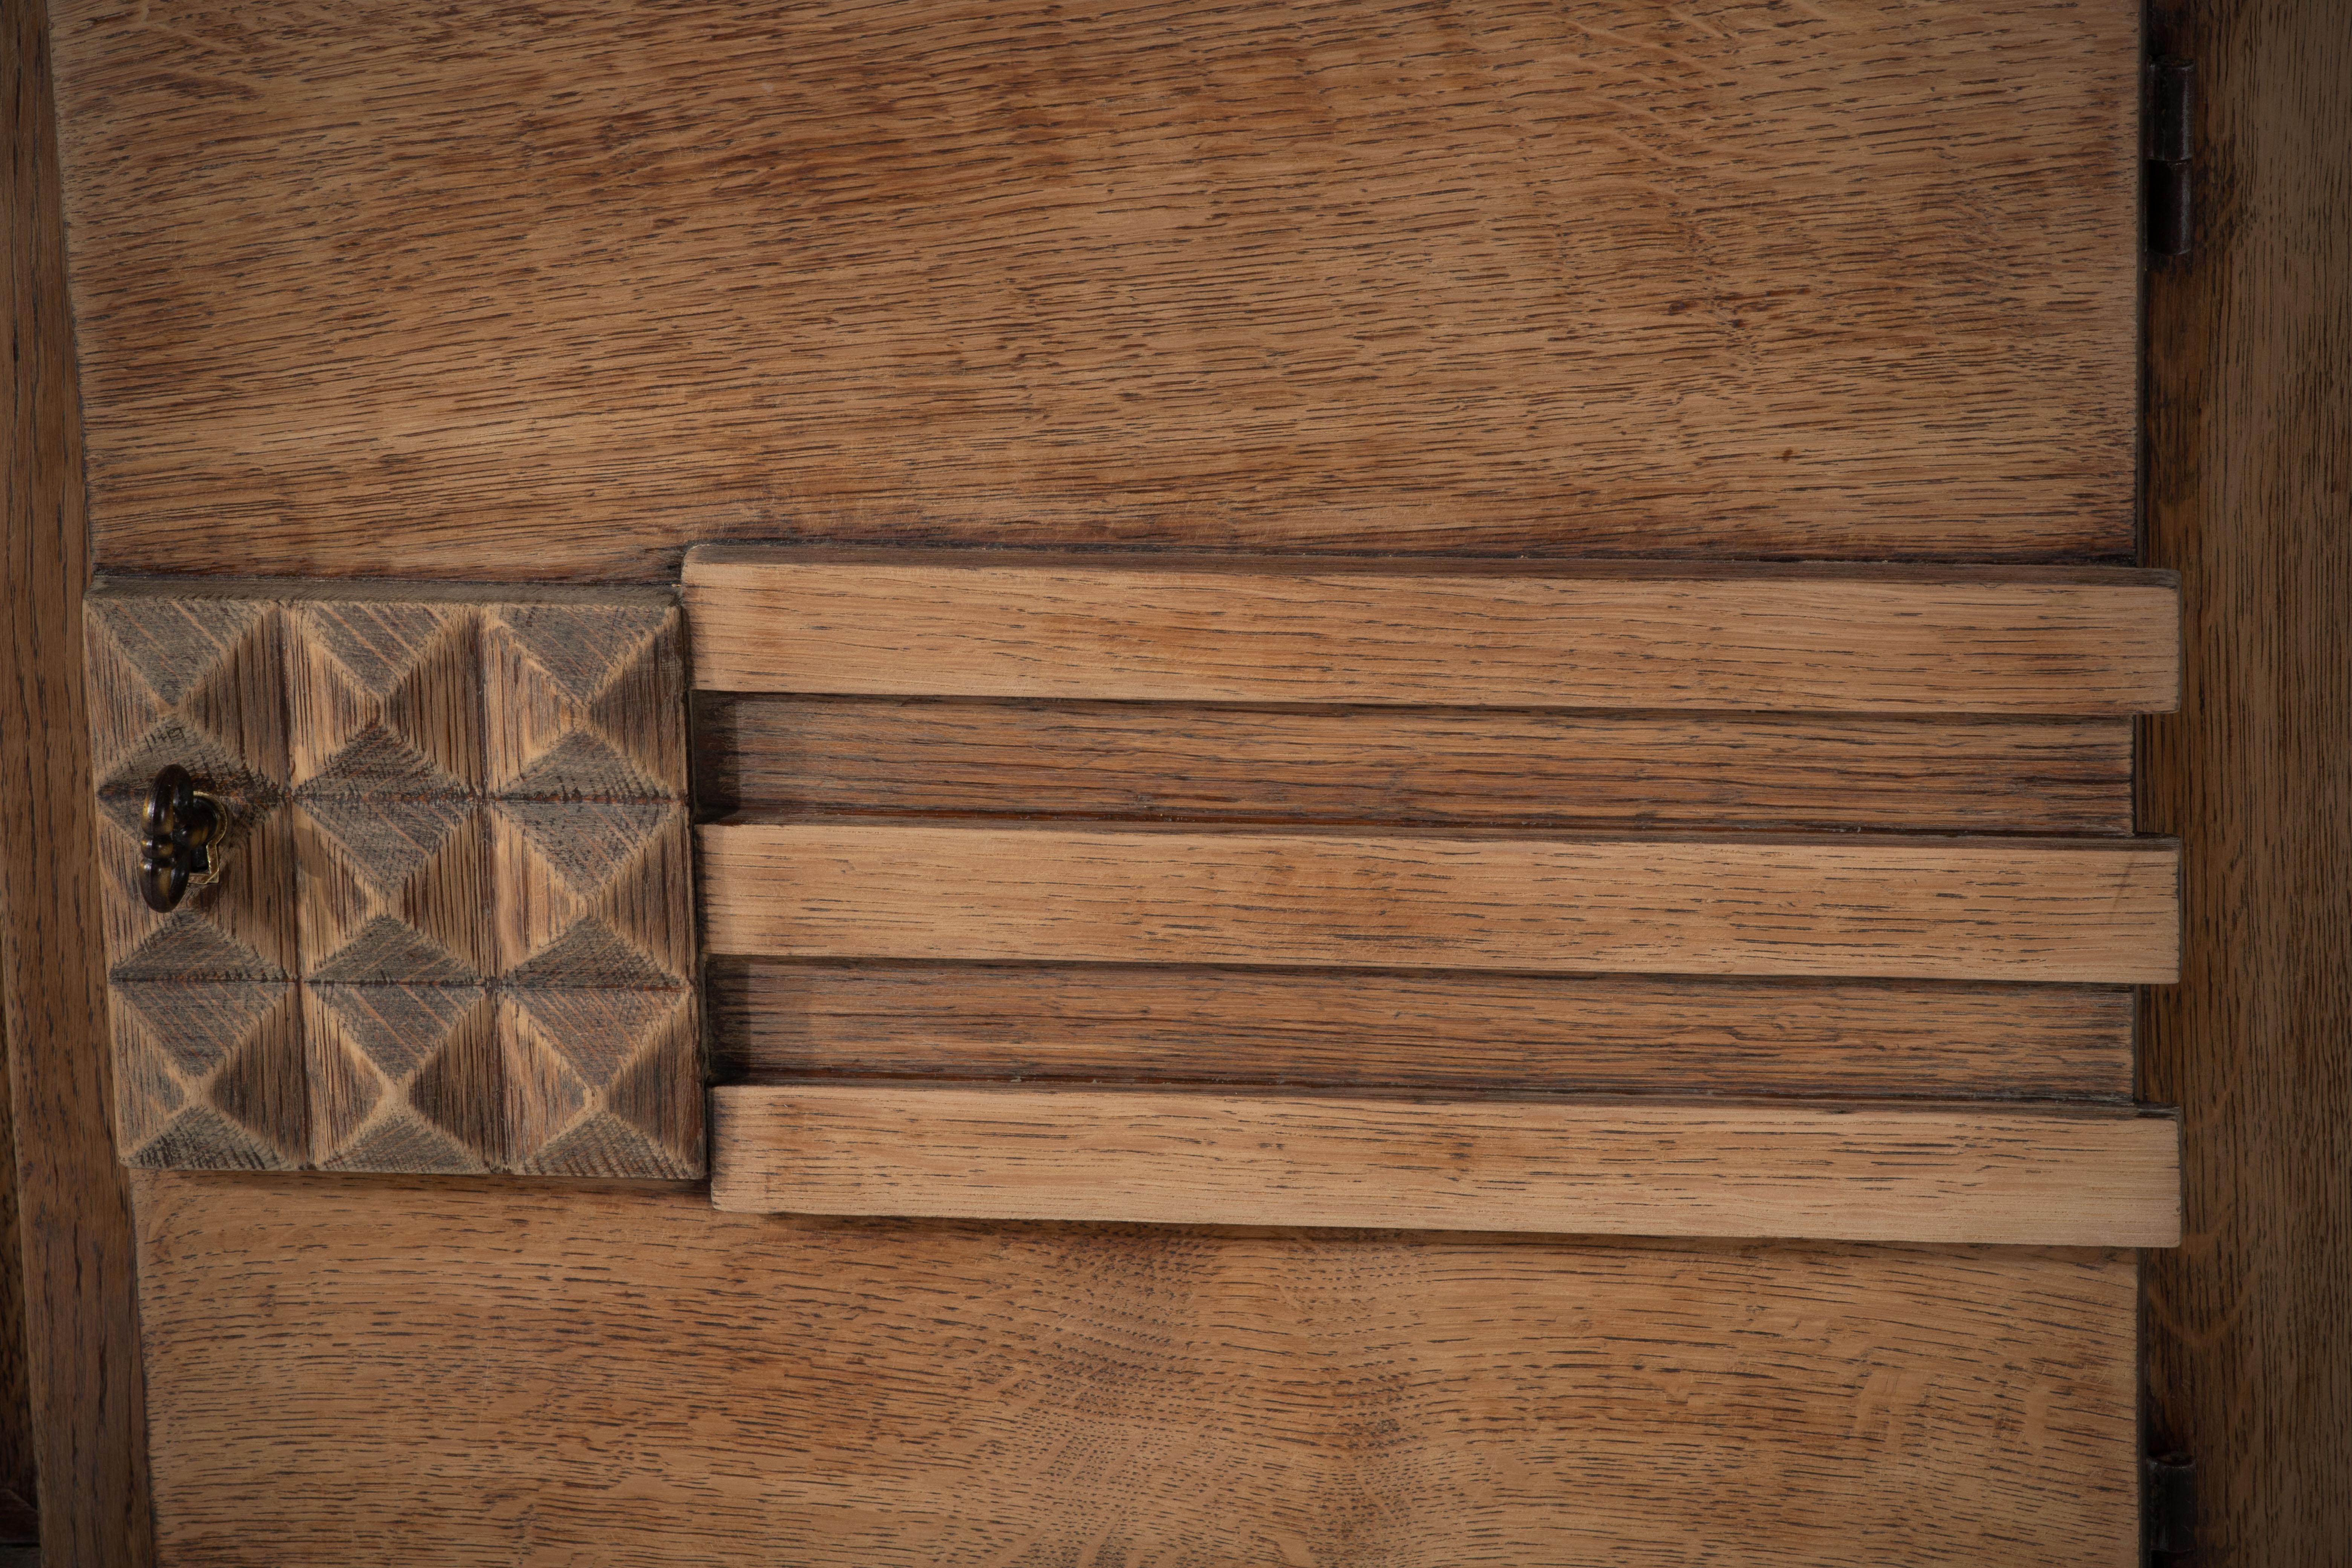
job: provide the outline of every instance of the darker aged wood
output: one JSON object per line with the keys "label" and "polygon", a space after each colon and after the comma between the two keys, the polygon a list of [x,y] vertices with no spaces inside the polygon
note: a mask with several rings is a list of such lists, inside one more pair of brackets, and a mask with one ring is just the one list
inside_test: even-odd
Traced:
{"label": "darker aged wood", "polygon": [[2148,1258],[2145,1313],[2150,1442],[2195,1455],[2206,1568],[2335,1562],[2352,1530],[2352,975],[2344,959],[2352,933],[2352,9],[2317,0],[2154,5],[2158,46],[2196,60],[2201,105],[2195,145],[2200,223],[2192,258],[2154,266],[2148,282],[2148,560],[2182,570],[2189,633],[2183,710],[2147,728],[2141,820],[2184,839],[2186,933],[2182,984],[2151,994],[2142,1080],[2146,1094],[2182,1105],[2188,1246]]}
{"label": "darker aged wood", "polygon": [[[93,590],[86,610],[102,833],[100,870],[109,891],[121,1141],[131,1163],[180,1168],[294,1168],[688,1177],[702,1168],[678,613],[667,594],[634,589],[526,594],[345,584],[337,587],[109,580]],[[238,823],[220,880],[165,916],[144,909],[133,887],[138,800],[155,767],[169,760],[187,766],[227,802]]]}
{"label": "darker aged wood", "polygon": [[147,1409],[138,1333],[131,1204],[107,1125],[113,1088],[106,1040],[100,911],[89,857],[94,829],[79,616],[89,562],[82,479],[81,424],[67,298],[44,5],[27,0],[7,7],[0,58],[0,105],[7,117],[1,207],[11,350],[0,388],[7,448],[0,468],[6,500],[0,530],[0,999],[5,1005],[28,1384],[44,1562],[51,1568],[137,1568],[153,1560],[146,1441]]}
{"label": "darker aged wood", "polygon": [[1527,1089],[1873,1097],[2128,1099],[2131,1090],[2133,994],[2119,987],[1745,980],[1615,975],[1554,976],[1154,966],[837,963],[713,958],[706,976],[716,1070],[722,1079],[770,1082],[832,1076],[1290,1085],[1334,1089]]}
{"label": "darker aged wood", "polygon": [[712,1203],[726,1211],[1236,1225],[1290,1225],[1687,1237],[1763,1237],[2039,1245],[2172,1247],[2179,1241],[2178,1129],[2172,1117],[2120,1107],[1769,1102],[1575,1097],[1351,1096],[1066,1087],[836,1082],[719,1087],[712,1095]]}
{"label": "darker aged wood", "polygon": [[1564,972],[2170,984],[2179,960],[2178,853],[2169,840],[1693,835],[1639,838],[1423,832],[1362,836],[1339,831],[803,823],[710,825],[697,830],[703,944],[713,953],[783,957],[1313,964]]}
{"label": "darker aged wood", "polygon": [[1616,563],[1408,563],[1392,560],[1019,555],[1005,552],[834,551],[703,545],[688,552],[682,580],[700,689],[884,695],[1930,714],[2123,715],[2176,706],[2179,635],[2177,585],[2166,574],[2125,569],[1913,568],[1748,565],[1703,569]]}
{"label": "darker aged wood", "polygon": [[2132,548],[2137,30],[2135,0],[1825,0],[1803,7],[1486,0],[1463,10],[1389,4],[901,5],[652,8],[621,0],[424,12],[394,0],[251,13],[74,0],[58,35],[100,554],[110,569],[656,579],[690,540],[816,535],[912,542],[1847,557],[2119,558]]}
{"label": "darker aged wood", "polygon": [[1593,1244],[1489,1236],[815,1221],[719,1214],[688,1190],[141,1173],[145,1311],[155,1393],[160,1520],[170,1561],[194,1568],[383,1559],[490,1563],[531,1554],[654,1564],[961,1568],[1003,1561],[1302,1563],[1407,1568],[1732,1559],[1772,1568],[1855,1568],[1956,1557],[2020,1568],[2127,1568],[2135,1560],[2130,1253],[1830,1244]]}
{"label": "darker aged wood", "polygon": [[698,693],[694,726],[696,797],[702,809],[722,815],[1045,816],[1106,819],[1577,828],[1672,826],[2117,834],[2130,832],[2131,731],[2126,720],[1927,721],[1748,714],[1620,714],[1427,709],[1293,708],[908,699],[800,698]]}
{"label": "darker aged wood", "polygon": [[[0,1071],[0,1542],[30,1542],[38,1541],[37,1445],[31,1410],[22,1225],[18,1201],[14,1120],[8,1100],[9,1074]],[[5,1011],[0,1009],[0,1050],[5,1047]]]}

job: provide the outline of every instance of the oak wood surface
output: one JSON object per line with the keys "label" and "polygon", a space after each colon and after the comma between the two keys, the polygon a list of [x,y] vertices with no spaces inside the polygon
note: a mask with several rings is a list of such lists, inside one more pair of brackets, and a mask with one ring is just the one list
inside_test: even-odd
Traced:
{"label": "oak wood surface", "polygon": [[79,0],[59,9],[60,85],[99,556],[112,570],[658,578],[693,539],[795,536],[1037,543],[1851,557],[2120,558],[2132,541],[2137,63],[2135,0],[1826,0],[1797,10],[1738,0],[1613,0],[1572,10],[1521,0],[1434,11],[1404,4],[897,5],[646,6],[623,0],[422,10],[395,0],[224,12],[194,0]]}
{"label": "oak wood surface", "polygon": [[693,734],[697,803],[710,813],[1036,816],[1108,819],[1573,827],[1670,826],[2125,834],[2130,831],[2131,730],[2125,720],[1935,721],[1751,714],[1637,714],[1379,708],[1297,708],[906,699],[813,698],[698,693]]}
{"label": "oak wood surface", "polygon": [[79,600],[89,568],[80,417],[63,253],[45,5],[37,0],[9,5],[0,31],[0,101],[6,118],[0,208],[11,351],[0,384],[0,422],[5,428],[0,550],[0,964],[24,1290],[23,1320],[44,1561],[51,1568],[137,1568],[153,1560],[131,1199],[107,1125],[113,1088],[107,1047],[100,905],[89,858],[94,828],[85,689],[79,652]]}
{"label": "oak wood surface", "polygon": [[2121,568],[2059,573],[1754,566],[1709,573],[1633,565],[1401,566],[1399,563],[1222,562],[1070,557],[1024,563],[1000,552],[815,552],[704,545],[688,553],[683,578],[698,689],[1220,702],[1280,701],[1859,712],[2118,715],[2168,710],[2178,701],[2178,587],[2164,574]]}
{"label": "oak wood surface", "polygon": [[2125,987],[1221,968],[1194,965],[891,964],[713,958],[705,972],[715,1071],[722,1080],[765,1082],[835,1076],[1294,1085],[1341,1089],[1559,1089],[1814,1096],[2125,1100],[2131,1092],[2134,994]]}
{"label": "oak wood surface", "polygon": [[720,1087],[712,1091],[712,1203],[725,1211],[893,1215],[2093,1246],[2171,1247],[2179,1241],[2178,1132],[2171,1119],[2122,1109],[1384,1097],[839,1082]]}
{"label": "oak wood surface", "polygon": [[[680,615],[668,593],[635,587],[556,591],[156,579],[98,582],[85,602],[100,827],[98,874],[108,905],[119,1145],[131,1163],[184,1168],[299,1168],[691,1177],[702,1172],[701,1089],[688,858]],[[236,821],[219,879],[164,916],[146,909],[136,889],[138,806],[155,768],[186,765]]]}
{"label": "oak wood surface", "polygon": [[[78,0],[60,20],[98,558],[111,570],[657,580],[689,540],[815,535],[894,542],[2113,561],[2129,549],[2134,6],[2123,1],[1592,7],[897,8],[649,7],[625,4],[216,9]],[[714,1215],[689,1192],[147,1173],[139,1184],[166,1554],[184,1563],[672,1561],[840,1563],[1253,1560],[1364,1564],[1613,1561],[2125,1563],[2133,1532],[2128,1256],[1897,1247],[1578,1247],[1488,1237],[1261,1237],[1027,1226],[815,1225]],[[127,1317],[56,1325],[95,1343]]]}
{"label": "oak wood surface", "polygon": [[2188,637],[2182,712],[2146,730],[2141,820],[2183,839],[2186,927],[2182,984],[2149,996],[2142,1090],[2183,1108],[2186,1244],[2147,1259],[2144,1311],[2149,1442],[2196,1458],[2202,1556],[2209,1568],[2336,1563],[2352,1532],[2352,977],[2343,956],[2352,935],[2352,9],[2315,0],[2164,1],[2151,8],[2158,47],[2196,61],[2198,228],[2193,257],[2154,266],[2147,287],[2148,560],[2183,572]]}
{"label": "oak wood surface", "polygon": [[2166,841],[1822,837],[1535,838],[1500,835],[1323,833],[797,823],[712,825],[698,829],[703,942],[710,953],[793,957],[1336,964],[1511,970],[2168,984],[2178,961],[2177,851]]}
{"label": "oak wood surface", "polygon": [[275,1563],[508,1564],[521,1561],[868,1568],[975,1568],[987,1563],[1286,1563],[1365,1568],[1605,1562],[1643,1568],[1715,1559],[1798,1568],[1971,1560],[2040,1568],[2134,1563],[2133,1256],[2115,1251],[1824,1244],[1596,1243],[1520,1237],[798,1220],[714,1213],[700,1194],[586,1184],[141,1173],[144,1316],[153,1377],[160,1528],[168,1561],[192,1568]]}

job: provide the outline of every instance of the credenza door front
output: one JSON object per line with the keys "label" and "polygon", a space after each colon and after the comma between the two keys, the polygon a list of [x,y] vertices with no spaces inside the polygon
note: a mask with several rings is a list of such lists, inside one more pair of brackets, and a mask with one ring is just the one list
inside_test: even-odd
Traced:
{"label": "credenza door front", "polygon": [[2178,973],[2177,847],[2133,832],[2133,724],[2179,700],[2178,584],[2134,564],[2138,7],[2117,1],[1063,6],[267,5],[55,7],[60,138],[96,567],[84,622],[118,1145],[134,1199],[154,1533],[163,1563],[1021,1564],[2125,1563],[2137,1560],[2137,1249],[2179,1239],[2176,1122],[2131,1097],[2136,996]]}

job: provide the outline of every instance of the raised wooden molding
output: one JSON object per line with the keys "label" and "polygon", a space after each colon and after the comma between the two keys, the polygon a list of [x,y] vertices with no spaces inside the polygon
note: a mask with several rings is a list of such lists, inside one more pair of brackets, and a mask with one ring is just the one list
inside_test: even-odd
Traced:
{"label": "raised wooden molding", "polygon": [[1528,562],[1435,563],[1339,559],[1102,557],[710,546],[689,551],[683,574],[698,687],[724,690],[1191,701],[1264,701],[1853,712],[2112,715],[2171,710],[2179,701],[2179,588],[2171,574],[2128,569],[1912,568],[1810,565],[1718,567]]}
{"label": "raised wooden molding", "polygon": [[[136,580],[98,583],[85,615],[118,1086],[117,1134],[126,1162],[151,1166],[688,1177],[703,1167],[678,610],[662,590]],[[221,879],[163,915],[144,908],[134,885],[139,803],[155,769],[176,761],[229,803],[238,824]]]}
{"label": "raised wooden molding", "polygon": [[839,1083],[724,1087],[713,1091],[713,1203],[724,1210],[853,1215],[2135,1247],[2168,1247],[2179,1242],[2178,1126],[2170,1115],[2112,1108],[1724,1102],[1447,1100],[1209,1092]]}
{"label": "raised wooden molding", "polygon": [[2166,984],[2176,978],[2178,851],[2168,841],[1837,837],[1537,838],[1488,835],[1206,832],[802,823],[717,825],[698,829],[704,942],[712,953],[826,958],[1148,961],[1520,970]]}

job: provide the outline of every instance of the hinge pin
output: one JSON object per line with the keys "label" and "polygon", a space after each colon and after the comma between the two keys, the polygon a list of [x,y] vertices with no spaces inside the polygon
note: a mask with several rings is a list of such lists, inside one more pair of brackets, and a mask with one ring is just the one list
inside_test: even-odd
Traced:
{"label": "hinge pin", "polygon": [[2147,127],[2146,200],[2147,249],[2156,256],[2180,257],[2189,253],[2193,237],[2192,174],[2196,80],[2195,62],[2176,57],[2164,57],[2151,65]]}
{"label": "hinge pin", "polygon": [[2144,1463],[2147,1558],[2153,1568],[2169,1568],[2189,1563],[2198,1551],[2196,1534],[2199,1523],[2194,1457],[2185,1453],[2176,1452],[2148,1457]]}

